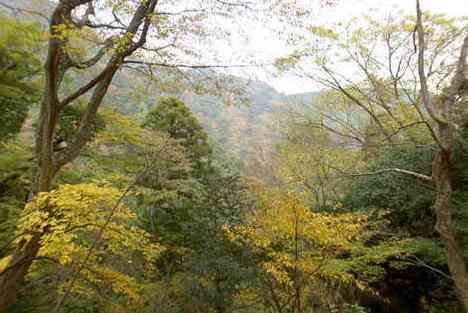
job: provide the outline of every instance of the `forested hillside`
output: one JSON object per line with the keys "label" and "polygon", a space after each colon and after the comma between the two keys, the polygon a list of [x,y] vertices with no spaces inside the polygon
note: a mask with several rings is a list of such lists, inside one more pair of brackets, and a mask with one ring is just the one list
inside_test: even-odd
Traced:
{"label": "forested hillside", "polygon": [[[280,135],[277,128],[277,121],[280,114],[288,111],[288,104],[296,104],[310,102],[314,94],[307,95],[307,99],[280,93],[266,83],[244,79],[240,77],[231,77],[234,83],[242,87],[241,95],[230,99],[216,94],[200,94],[189,87],[185,90],[161,91],[156,84],[147,86],[141,81],[140,73],[126,72],[116,79],[116,85],[110,92],[110,106],[114,106],[126,114],[134,114],[140,118],[154,106],[159,97],[166,96],[177,97],[184,101],[196,116],[215,144],[241,160],[248,162],[254,158],[254,150],[261,145],[270,146],[276,143]],[[138,96],[133,89],[139,80],[143,87],[138,90]],[[209,74],[223,77],[218,73]]]}
{"label": "forested hillside", "polygon": [[[0,110],[0,312],[116,313],[468,313],[468,231],[466,205],[468,197],[468,19],[423,11],[416,0],[411,15],[389,10],[383,18],[377,16],[349,16],[339,23],[317,22],[312,17],[342,8],[342,1],[314,1],[310,3],[267,1],[58,0],[0,0]],[[260,51],[249,52],[249,41],[256,41],[254,29],[263,31],[288,45],[283,54],[266,62]],[[273,72],[272,77],[302,77],[304,93],[285,95],[262,81],[247,77],[259,71]],[[241,67],[245,75],[232,74]],[[306,92],[310,84],[318,92]]]}

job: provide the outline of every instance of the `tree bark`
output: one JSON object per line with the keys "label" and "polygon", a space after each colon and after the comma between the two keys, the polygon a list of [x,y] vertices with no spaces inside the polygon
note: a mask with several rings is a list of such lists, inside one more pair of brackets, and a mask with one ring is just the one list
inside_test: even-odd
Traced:
{"label": "tree bark", "polygon": [[[36,135],[35,151],[36,165],[32,187],[32,195],[35,196],[38,192],[49,191],[51,186],[52,180],[55,175],[53,163],[53,140],[55,128],[58,120],[58,102],[57,92],[59,76],[59,68],[61,52],[60,46],[61,42],[52,36],[56,33],[52,25],[59,25],[64,23],[65,8],[59,3],[53,13],[49,29],[51,36],[49,43],[47,58],[44,66],[46,75],[44,93],[41,105],[40,115]],[[41,246],[42,231],[33,231],[33,236],[28,242],[20,242],[16,247],[7,266],[0,274],[0,313],[7,312],[9,307],[16,302],[19,287],[23,282],[25,277]]]}
{"label": "tree bark", "polygon": [[415,30],[418,38],[418,71],[421,89],[422,102],[427,112],[437,127],[436,133],[439,146],[439,151],[433,160],[432,173],[432,179],[436,189],[436,199],[434,207],[436,212],[436,229],[440,235],[445,249],[447,261],[451,276],[454,282],[457,295],[465,313],[468,313],[468,273],[463,254],[463,248],[459,241],[452,221],[451,202],[451,197],[453,193],[452,181],[451,156],[454,147],[456,126],[459,121],[456,114],[457,108],[463,101],[457,100],[458,96],[463,96],[466,92],[466,82],[468,78],[467,60],[468,56],[468,34],[464,39],[454,76],[444,95],[445,100],[441,104],[439,112],[435,111],[436,106],[429,91],[425,69],[425,36],[423,22],[423,16],[420,5],[420,0],[416,0],[416,8],[417,18]]}
{"label": "tree bark", "polygon": [[450,154],[445,151],[440,151],[433,161],[433,179],[437,191],[435,205],[436,216],[437,218],[436,229],[439,233],[445,249],[448,267],[452,278],[454,282],[458,298],[465,311],[463,312],[468,312],[468,274],[465,261],[463,255],[463,250],[459,243],[453,226],[452,219],[450,199],[452,194],[452,176],[451,169]]}
{"label": "tree bark", "polygon": [[2,272],[0,282],[0,313],[6,313],[11,305],[15,303],[18,293],[18,289],[40,248],[40,241],[42,234],[36,233],[29,241],[20,243],[10,262]]}

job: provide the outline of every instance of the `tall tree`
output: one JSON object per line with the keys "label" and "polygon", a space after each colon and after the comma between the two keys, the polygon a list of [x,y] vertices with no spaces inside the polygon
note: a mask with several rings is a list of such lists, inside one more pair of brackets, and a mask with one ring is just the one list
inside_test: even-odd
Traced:
{"label": "tall tree", "polygon": [[188,158],[193,162],[194,169],[198,172],[208,169],[212,153],[212,149],[208,141],[208,136],[196,118],[187,106],[181,101],[175,98],[170,97],[160,99],[155,107],[147,115],[143,126],[155,130],[167,133],[172,138],[178,141],[186,150]]}
{"label": "tall tree", "polygon": [[[436,189],[434,207],[437,221],[436,228],[446,249],[447,261],[460,302],[468,313],[468,277],[462,249],[452,219],[453,171],[452,162],[455,143],[461,139],[459,132],[466,119],[466,93],[468,38],[465,25],[458,25],[442,16],[422,13],[417,0],[416,18],[400,19],[391,16],[382,22],[366,17],[369,27],[354,26],[350,24],[341,32],[318,27],[311,30],[326,40],[325,50],[313,49],[299,52],[291,58],[282,60],[281,65],[287,65],[305,56],[314,56],[317,71],[312,73],[306,70],[302,71],[304,75],[329,88],[328,98],[322,99],[323,110],[319,111],[318,118],[309,124],[328,131],[334,136],[343,139],[348,147],[359,147],[369,155],[378,147],[415,146],[434,143],[438,148],[432,163],[431,175],[402,168],[381,168],[372,173],[341,173],[349,176],[372,175],[389,172],[407,175],[433,185]],[[353,77],[342,71],[343,64],[349,64]],[[337,52],[336,56],[330,56],[330,50]]]}
{"label": "tall tree", "polygon": [[468,34],[465,28],[465,36],[451,82],[445,89],[439,92],[439,97],[433,97],[430,92],[427,79],[427,64],[425,60],[425,51],[426,47],[425,30],[423,23],[423,16],[420,6],[420,1],[416,0],[417,23],[416,27],[418,46],[418,71],[421,94],[421,102],[434,126],[433,131],[438,147],[437,153],[432,163],[432,171],[431,180],[436,189],[435,209],[437,218],[436,229],[440,235],[445,247],[449,269],[454,282],[458,297],[463,306],[465,312],[468,312],[468,273],[463,253],[463,248],[457,236],[452,219],[452,210],[451,199],[453,195],[453,183],[454,175],[452,167],[453,154],[457,136],[457,129],[466,123],[466,97],[468,93]]}
{"label": "tall tree", "polygon": [[[152,19],[158,0],[138,2],[132,7],[128,16],[129,24],[119,27],[122,32],[117,36],[108,37],[101,48],[90,59],[83,61],[75,60],[71,54],[68,44],[74,33],[79,31],[86,25],[93,25],[89,20],[94,11],[93,0],[62,0],[57,3],[50,20],[48,50],[45,65],[45,76],[44,93],[41,105],[36,140],[36,175],[33,188],[34,192],[46,192],[50,190],[53,179],[59,170],[66,164],[76,158],[91,136],[96,114],[106,94],[114,76],[125,60],[144,45],[149,31],[152,25]],[[41,246],[41,239],[44,234],[44,230],[32,228],[31,233],[31,239],[20,242],[16,248],[10,261],[2,271],[0,277],[0,311],[5,311],[8,306],[14,302],[17,296],[18,288],[39,250]],[[69,146],[60,152],[54,152],[54,143],[55,133],[61,112],[69,104],[91,91],[90,96],[78,130]],[[97,75],[83,86],[63,97],[60,93],[60,85],[68,71],[75,68],[86,69],[95,65],[104,58],[112,47],[104,67]],[[89,6],[81,18],[76,18],[76,11],[80,6],[85,4]]]}

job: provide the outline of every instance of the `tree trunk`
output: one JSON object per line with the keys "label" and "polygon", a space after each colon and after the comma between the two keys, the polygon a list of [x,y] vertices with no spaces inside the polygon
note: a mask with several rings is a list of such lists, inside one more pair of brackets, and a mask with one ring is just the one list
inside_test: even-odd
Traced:
{"label": "tree trunk", "polygon": [[11,260],[1,274],[0,285],[0,313],[7,313],[9,307],[16,302],[19,287],[24,278],[27,273],[29,268],[37,254],[40,248],[40,241],[43,234],[37,233],[28,241],[20,243],[17,248],[17,249],[13,255]]}
{"label": "tree trunk", "polygon": [[464,258],[462,252],[463,250],[457,240],[452,221],[451,207],[450,200],[452,192],[452,185],[450,153],[441,150],[433,161],[433,177],[437,192],[435,207],[437,219],[436,229],[440,235],[445,248],[447,261],[451,276],[453,278],[458,298],[464,309],[464,313],[468,313],[468,274]]}
{"label": "tree trunk", "polygon": [[[50,98],[46,95],[42,104],[39,122],[40,126],[37,131],[36,142],[36,172],[32,187],[32,194],[34,197],[37,193],[50,191],[53,180],[57,172],[63,164],[58,164],[53,150],[55,129],[58,121],[58,103],[55,98]],[[23,283],[25,277],[41,246],[41,237],[47,232],[42,230],[38,231],[32,230],[34,233],[33,237],[27,242],[22,242],[18,244],[6,269],[0,272],[0,313],[7,312],[9,306],[11,306],[17,299],[19,286]],[[100,84],[96,88],[92,98],[96,98],[94,110],[83,118],[94,119],[100,103],[105,95],[114,75],[116,70],[114,69],[108,73]],[[76,148],[70,158],[71,161],[76,157],[89,139],[90,134],[89,127],[83,130],[84,135],[80,137],[80,141],[75,144]],[[91,121],[85,125],[93,125]]]}
{"label": "tree trunk", "polygon": [[[50,37],[48,45],[48,52],[45,64],[45,79],[43,100],[41,106],[35,146],[36,168],[32,189],[33,196],[40,192],[50,191],[54,177],[61,167],[75,159],[91,137],[91,129],[94,124],[97,112],[106,94],[114,76],[123,63],[125,58],[131,55],[145,44],[148,31],[151,25],[151,20],[150,16],[155,10],[158,0],[140,1],[126,30],[126,35],[130,40],[123,50],[116,50],[101,73],[82,87],[77,89],[67,97],[59,101],[58,90],[65,73],[70,67],[70,58],[63,47],[67,40],[61,32],[59,25],[72,25],[72,11],[80,5],[91,4],[93,0],[60,0],[51,16],[49,28]],[[8,308],[16,301],[18,290],[41,246],[41,239],[47,230],[37,230],[31,229],[32,238],[19,243],[5,268],[0,270],[0,313],[7,312]],[[93,90],[84,114],[80,121],[80,126],[71,143],[66,150],[54,154],[54,136],[61,109],[91,90]],[[100,60],[105,53],[98,53],[97,58],[85,68],[92,66]],[[139,33],[137,41],[132,40]]]}
{"label": "tree trunk", "polygon": [[[54,110],[56,102],[46,94],[42,103],[38,129],[36,136],[36,147],[35,151],[36,157],[36,171],[32,186],[32,196],[34,196],[39,192],[50,190],[51,184],[56,172],[54,168],[53,157],[53,143],[54,131],[57,123],[58,115],[57,110]],[[7,265],[0,274],[0,313],[7,312],[9,307],[15,303],[19,292],[19,288],[23,282],[25,277],[41,246],[41,239],[44,232],[32,230],[34,232],[31,238],[27,241],[24,239],[17,245]]]}

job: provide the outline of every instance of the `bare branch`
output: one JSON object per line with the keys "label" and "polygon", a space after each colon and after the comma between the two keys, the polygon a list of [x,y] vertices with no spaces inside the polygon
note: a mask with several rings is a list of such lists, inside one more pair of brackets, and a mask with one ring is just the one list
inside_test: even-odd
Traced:
{"label": "bare branch", "polygon": [[272,64],[206,64],[208,65],[184,64],[180,63],[172,64],[165,63],[153,62],[138,60],[127,60],[123,62],[126,64],[136,64],[152,66],[172,68],[187,68],[198,69],[221,68],[248,68],[263,67]]}
{"label": "bare branch", "polygon": [[[333,89],[338,91],[347,98],[365,111],[372,119],[377,125],[382,133],[391,145],[393,142],[392,138],[389,135],[381,121],[372,109],[372,107],[367,107],[365,104],[352,94],[340,83],[335,75],[335,73],[325,66],[322,66],[323,71],[324,70],[331,80],[327,81],[329,85],[327,86]],[[362,95],[367,96],[364,92],[360,90],[361,89],[353,84],[351,86],[357,89]],[[323,82],[318,81],[323,84],[325,83]]]}
{"label": "bare branch", "polygon": [[434,112],[434,104],[430,99],[430,95],[428,86],[427,82],[427,78],[424,67],[425,57],[425,37],[422,19],[422,13],[420,7],[420,2],[421,1],[417,0],[417,12],[416,31],[418,43],[418,70],[421,89],[422,102],[426,110],[430,116],[433,120],[440,124],[448,124],[446,120],[439,116]]}
{"label": "bare branch", "polygon": [[420,259],[416,256],[412,256],[412,257],[414,260],[415,261],[411,260],[411,263],[416,265],[420,265],[429,269],[435,272],[452,281],[454,280],[450,275],[434,267],[429,265]]}
{"label": "bare branch", "polygon": [[372,172],[362,173],[347,174],[347,175],[352,177],[365,176],[377,175],[379,174],[391,172],[399,173],[414,177],[432,183],[433,181],[432,177],[419,173],[403,169],[395,168],[390,168],[386,169],[382,169],[377,171]]}
{"label": "bare branch", "polygon": [[97,23],[93,23],[89,21],[86,24],[86,26],[94,29],[103,28],[114,30],[126,30],[126,28],[122,26],[118,26],[110,24],[101,23],[95,24]]}
{"label": "bare branch", "polygon": [[324,129],[337,135],[341,137],[348,138],[356,141],[363,145],[364,141],[364,140],[356,136],[350,134],[346,134],[339,131],[338,130],[326,125],[323,123],[316,123],[308,122],[310,123],[306,123],[311,127],[316,127],[314,128]]}
{"label": "bare branch", "polygon": [[81,5],[87,4],[93,1],[94,0],[61,0],[60,3],[72,9],[73,9]]}
{"label": "bare branch", "polygon": [[97,85],[107,73],[110,69],[110,66],[107,66],[104,70],[93,79],[83,86],[77,90],[72,94],[68,96],[60,102],[60,108],[62,108],[75,100],[89,91]]}

